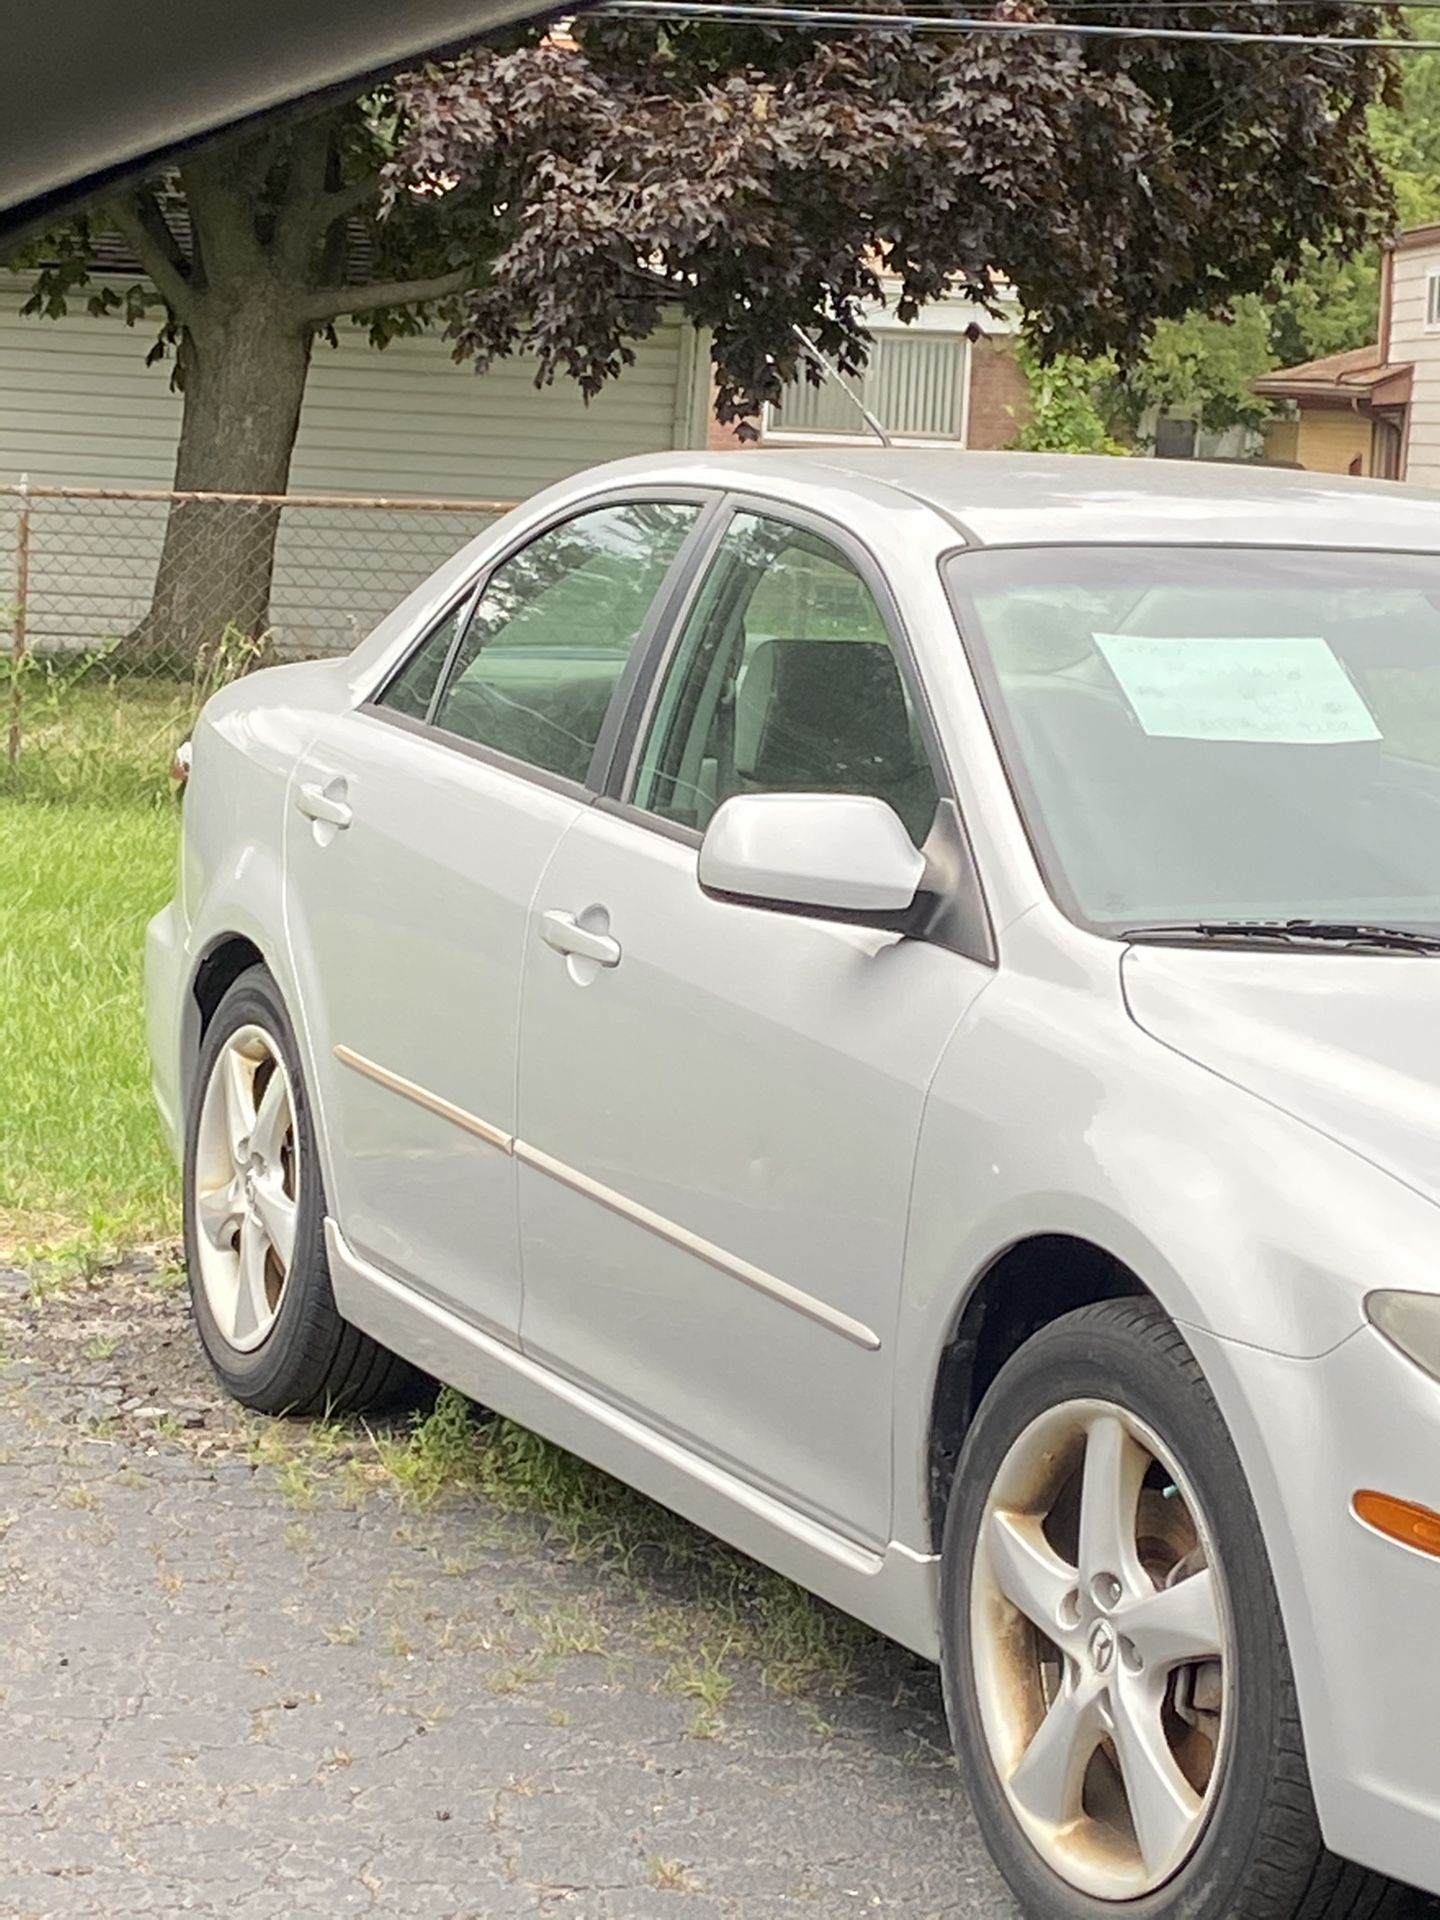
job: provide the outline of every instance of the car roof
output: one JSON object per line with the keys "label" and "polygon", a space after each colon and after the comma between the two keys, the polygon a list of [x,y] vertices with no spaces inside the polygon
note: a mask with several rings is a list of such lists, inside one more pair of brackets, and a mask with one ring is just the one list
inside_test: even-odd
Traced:
{"label": "car roof", "polygon": [[972,546],[1082,543],[1263,545],[1440,552],[1440,495],[1402,484],[1239,463],[963,451],[933,448],[834,445],[815,449],[769,448],[645,457],[611,463],[598,475],[735,487],[813,502],[816,488],[873,504],[884,491],[934,508]]}

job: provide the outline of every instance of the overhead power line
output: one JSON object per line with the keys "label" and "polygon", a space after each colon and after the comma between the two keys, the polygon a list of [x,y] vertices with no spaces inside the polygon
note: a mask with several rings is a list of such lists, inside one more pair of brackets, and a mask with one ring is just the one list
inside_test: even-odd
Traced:
{"label": "overhead power line", "polygon": [[1372,49],[1409,53],[1440,51],[1440,40],[1429,40],[1176,27],[963,16],[934,13],[885,14],[816,7],[741,4],[739,0],[602,0],[588,11],[590,16],[640,18],[678,23],[701,21],[839,31],[883,32],[906,31],[959,35],[979,33],[1038,38],[1100,38],[1118,40],[1184,41],[1209,44],[1310,47],[1349,50]]}

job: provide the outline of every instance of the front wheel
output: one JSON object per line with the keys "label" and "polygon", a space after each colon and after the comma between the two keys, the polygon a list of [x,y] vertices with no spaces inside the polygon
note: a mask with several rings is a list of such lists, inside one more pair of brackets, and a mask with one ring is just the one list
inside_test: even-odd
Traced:
{"label": "front wheel", "polygon": [[987,1843],[1022,1907],[1039,1920],[1192,1920],[1356,1920],[1409,1907],[1408,1890],[1328,1854],[1321,1840],[1309,1784],[1290,1662],[1261,1530],[1237,1455],[1212,1396],[1180,1332],[1151,1302],[1119,1300],[1082,1308],[1032,1336],[997,1375],[966,1438],[952,1491],[943,1546],[943,1677],[953,1737]]}
{"label": "front wheel", "polygon": [[374,1406],[396,1396],[413,1378],[409,1367],[341,1318],[334,1305],[324,1235],[326,1207],[312,1116],[290,1021],[277,985],[265,967],[254,967],[228,989],[203,1037],[187,1121],[184,1178],[185,1249],[195,1321],[203,1346],[218,1377],[235,1399],[260,1411],[306,1413]]}

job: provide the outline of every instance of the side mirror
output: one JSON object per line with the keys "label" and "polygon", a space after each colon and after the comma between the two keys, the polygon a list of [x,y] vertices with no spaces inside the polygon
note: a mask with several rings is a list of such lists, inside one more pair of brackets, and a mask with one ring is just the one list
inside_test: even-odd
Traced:
{"label": "side mirror", "polygon": [[893,809],[882,800],[869,796],[768,793],[734,797],[715,813],[700,847],[697,878],[704,893],[720,900],[903,932],[912,921],[926,864]]}

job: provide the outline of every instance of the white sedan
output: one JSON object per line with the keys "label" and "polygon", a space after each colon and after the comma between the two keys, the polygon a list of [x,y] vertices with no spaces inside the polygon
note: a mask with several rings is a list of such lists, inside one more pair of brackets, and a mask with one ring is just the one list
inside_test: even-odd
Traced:
{"label": "white sedan", "polygon": [[940,1664],[957,1752],[991,1849],[1028,1914],[1085,1917],[1123,1907],[1146,1920],[1329,1920],[1397,1911],[1440,1881],[1440,1127],[1440,503],[1415,492],[1249,469],[849,450],[646,458],[583,474],[507,517],[420,589],[349,658],[257,673],[213,698],[194,737],[178,894],[149,928],[149,1020],[157,1097],[184,1166],[187,1253],[198,1333],[229,1390],[268,1411],[373,1404],[418,1366],[591,1459]]}

